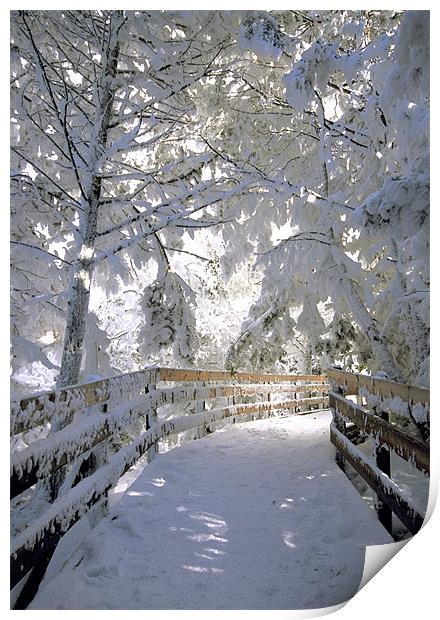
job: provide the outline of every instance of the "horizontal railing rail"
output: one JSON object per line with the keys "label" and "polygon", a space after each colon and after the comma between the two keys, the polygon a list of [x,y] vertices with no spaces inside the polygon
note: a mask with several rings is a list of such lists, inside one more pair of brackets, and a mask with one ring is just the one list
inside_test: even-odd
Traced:
{"label": "horizontal railing rail", "polygon": [[352,373],[331,368],[327,370],[327,377],[339,387],[343,390],[346,395],[360,395],[370,393],[383,399],[396,397],[402,399],[410,409],[419,403],[430,403],[430,392],[429,388],[403,384],[365,375]]}
{"label": "horizontal railing rail", "polygon": [[68,417],[93,405],[105,405],[107,401],[127,399],[136,394],[140,394],[148,386],[154,386],[160,382],[234,382],[239,383],[250,382],[258,384],[265,383],[314,382],[321,383],[326,382],[326,377],[318,375],[289,375],[233,372],[221,371],[188,370],[158,367],[151,369],[137,371],[79,385],[42,392],[25,398],[15,400],[11,402],[10,434],[15,435],[52,421],[55,415],[61,420]]}
{"label": "horizontal railing rail", "polygon": [[[11,454],[11,499],[26,505],[26,494],[35,485],[51,479],[57,472],[75,471],[86,458],[89,462],[94,450],[104,445],[108,448],[82,476],[78,474],[72,485],[41,514],[13,535],[11,546],[11,588],[16,585],[32,570],[15,608],[24,608],[32,598],[59,540],[83,515],[99,502],[105,502],[110,489],[116,485],[121,476],[145,454],[153,457],[159,442],[179,434],[191,433],[199,438],[227,422],[238,422],[291,413],[304,414],[320,407],[328,408],[328,382],[324,375],[288,375],[176,369],[162,367],[142,370],[93,382],[41,393],[11,402],[11,437],[23,437],[27,447]],[[120,438],[125,432],[125,443]]]}
{"label": "horizontal railing rail", "polygon": [[[405,385],[380,379],[333,369],[328,369],[328,375],[331,386],[329,402],[333,417],[329,436],[337,451],[337,462],[344,471],[348,462],[376,494],[378,499],[377,505],[379,520],[393,536],[392,514],[396,515],[411,534],[415,534],[423,524],[424,512],[393,478],[391,466],[391,452],[406,461],[414,471],[419,471],[426,476],[430,474],[429,444],[426,440],[429,436],[429,388]],[[373,445],[374,456],[370,457],[362,448],[369,439]]]}

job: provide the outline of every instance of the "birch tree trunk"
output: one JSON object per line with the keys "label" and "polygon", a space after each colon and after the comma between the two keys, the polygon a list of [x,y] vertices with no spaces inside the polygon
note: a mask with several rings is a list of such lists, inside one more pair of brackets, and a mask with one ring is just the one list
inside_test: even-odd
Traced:
{"label": "birch tree trunk", "polygon": [[89,178],[85,188],[86,198],[82,200],[82,212],[80,221],[78,251],[77,257],[72,266],[70,298],[68,302],[66,328],[64,338],[61,368],[57,386],[62,387],[78,383],[84,354],[84,342],[90,294],[90,286],[93,273],[93,265],[102,182],[99,172],[101,159],[106,149],[109,126],[115,90],[114,80],[117,70],[119,51],[118,33],[122,22],[122,12],[119,11],[110,24],[109,42],[106,62],[104,63],[97,89],[96,103],[97,107],[90,149],[89,170]]}

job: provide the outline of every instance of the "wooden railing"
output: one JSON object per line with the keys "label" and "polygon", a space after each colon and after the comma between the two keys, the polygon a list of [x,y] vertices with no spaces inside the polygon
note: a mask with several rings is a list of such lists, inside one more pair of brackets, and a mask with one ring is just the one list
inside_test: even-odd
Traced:
{"label": "wooden railing", "polygon": [[[415,534],[423,524],[424,514],[409,495],[403,491],[393,478],[391,467],[391,451],[409,463],[415,469],[428,476],[430,471],[429,454],[429,389],[406,385],[332,369],[327,372],[332,388],[329,397],[333,418],[330,437],[337,450],[337,461],[343,469],[348,462],[371,488],[377,496],[378,500],[377,506],[379,519],[389,532],[393,534],[392,513],[396,515],[410,533]],[[373,441],[375,455],[373,459],[361,449],[369,439]]]}
{"label": "wooden railing", "polygon": [[59,540],[84,514],[99,503],[105,502],[111,488],[115,486],[122,475],[144,455],[153,456],[159,442],[182,433],[200,437],[225,423],[247,421],[285,413],[306,413],[316,408],[328,407],[328,385],[324,376],[310,375],[286,375],[152,368],[81,385],[41,393],[12,403],[11,410],[11,435],[14,441],[23,438],[27,448],[11,452],[11,499],[22,511],[31,496],[30,489],[37,484],[44,484],[58,474],[69,470],[70,484],[62,487],[57,499],[23,529],[15,533],[11,543],[11,589],[32,570],[15,604],[16,609],[25,608],[33,598]]}

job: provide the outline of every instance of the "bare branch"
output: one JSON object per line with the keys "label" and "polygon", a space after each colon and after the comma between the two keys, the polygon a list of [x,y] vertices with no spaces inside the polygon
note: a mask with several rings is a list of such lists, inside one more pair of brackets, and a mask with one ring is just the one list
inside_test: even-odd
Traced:
{"label": "bare branch", "polygon": [[65,195],[69,200],[73,202],[78,210],[83,211],[82,207],[81,207],[79,202],[74,198],[64,189],[47,174],[36,165],[33,161],[28,158],[20,151],[16,147],[11,146],[11,150],[12,150],[19,156],[23,159],[30,164],[42,175],[47,179]]}
{"label": "bare branch", "polygon": [[31,250],[37,253],[41,253],[52,258],[53,259],[58,260],[65,264],[69,266],[71,266],[71,262],[67,261],[64,259],[48,251],[33,245],[23,242],[15,241],[11,240],[10,243],[15,245],[22,246]]}

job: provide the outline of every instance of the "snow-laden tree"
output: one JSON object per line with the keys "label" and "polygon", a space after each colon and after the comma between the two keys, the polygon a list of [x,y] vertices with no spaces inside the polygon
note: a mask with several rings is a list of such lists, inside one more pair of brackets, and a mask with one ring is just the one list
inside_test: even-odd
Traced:
{"label": "snow-laden tree", "polygon": [[[20,11],[12,16],[12,98],[13,207],[12,232],[14,293],[13,318],[16,343],[62,337],[63,341],[59,386],[78,382],[82,369],[93,367],[86,359],[102,355],[106,337],[90,307],[90,290],[100,286],[109,294],[124,286],[128,287],[151,259],[156,263],[157,279],[144,289],[140,305],[145,317],[140,343],[147,352],[174,342],[184,360],[194,356],[194,310],[190,290],[180,276],[171,270],[169,253],[183,251],[181,239],[184,232],[223,223],[225,216],[215,205],[234,203],[255,180],[231,178],[221,172],[222,159],[207,147],[201,136],[209,133],[204,115],[198,114],[203,102],[214,96],[225,67],[234,62],[228,51],[234,42],[229,31],[237,16],[219,13],[91,11]],[[40,346],[21,346],[29,359],[54,367]],[[102,360],[100,370],[108,370],[108,361]]]}
{"label": "snow-laden tree", "polygon": [[[428,328],[428,18],[425,12],[357,11],[192,12],[22,11],[12,16],[12,179],[13,333],[18,366],[26,356],[52,369],[61,364],[60,385],[77,381],[81,374],[110,373],[109,352],[131,351],[118,369],[164,360],[187,365],[217,359],[233,367],[304,369],[339,361],[352,368],[384,371],[390,378],[427,382]],[[237,279],[256,260],[255,282],[262,274],[261,291],[239,333],[235,333],[241,311],[234,313],[233,296],[221,306],[220,296],[237,294]],[[215,326],[220,306],[224,309],[222,334]],[[220,251],[207,252],[211,230]],[[192,256],[197,268],[176,259]],[[254,299],[257,288],[250,284],[248,300]],[[63,338],[62,361],[56,354]],[[208,272],[215,263],[215,280]]]}
{"label": "snow-laden tree", "polygon": [[[260,199],[249,199],[244,217],[247,238],[256,248],[264,275],[261,298],[251,310],[249,323],[244,327],[264,325],[272,345],[299,330],[323,364],[341,360],[349,367],[382,371],[391,378],[426,383],[429,351],[428,329],[429,245],[428,216],[428,135],[429,15],[423,11],[401,15],[394,12],[289,12],[273,12],[263,28],[264,14],[255,17],[255,27],[245,27],[241,42],[266,63],[249,63],[240,88],[254,100],[253,109],[243,103],[235,108],[240,119],[235,126],[248,145],[261,144],[262,148],[253,149],[247,162],[236,161],[236,166],[259,169],[262,181]],[[264,338],[254,338],[254,348],[264,346]],[[241,229],[233,242],[243,248]],[[242,367],[250,356],[243,346]],[[232,151],[232,142],[224,149]]]}

